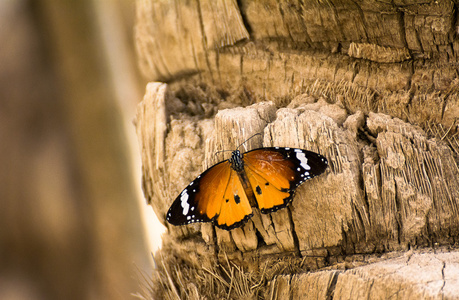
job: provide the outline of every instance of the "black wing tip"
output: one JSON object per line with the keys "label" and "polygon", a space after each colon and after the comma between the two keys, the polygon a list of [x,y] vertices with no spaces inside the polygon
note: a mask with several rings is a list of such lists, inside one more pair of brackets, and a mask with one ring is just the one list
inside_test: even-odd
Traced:
{"label": "black wing tip", "polygon": [[228,226],[229,225],[218,225],[214,219],[213,224],[214,225],[221,229],[227,230],[227,231],[238,228],[245,224],[247,221],[253,217],[253,213],[249,213],[251,214],[247,215],[240,221]]}
{"label": "black wing tip", "polygon": [[[190,225],[191,224],[209,222],[212,220],[207,217],[208,216],[196,214],[184,215],[179,213],[175,213],[172,211],[174,211],[173,207],[171,207],[166,215],[165,220],[170,224],[176,226]],[[190,216],[190,219],[186,218]]]}
{"label": "black wing tip", "polygon": [[178,219],[167,217],[166,216],[166,221],[170,224],[175,226],[192,225],[190,224],[200,223],[211,222],[211,220],[207,218],[195,218],[197,217],[190,219]]}
{"label": "black wing tip", "polygon": [[174,226],[178,226],[176,227],[180,226],[193,225],[198,223],[202,223],[211,222],[209,221],[199,220],[187,223],[173,223],[169,220],[167,220],[169,224],[173,225]]}
{"label": "black wing tip", "polygon": [[325,172],[329,165],[329,163],[327,159],[323,155],[319,154],[316,153],[319,160],[314,164],[315,172],[314,172],[312,177],[314,177],[320,175]]}

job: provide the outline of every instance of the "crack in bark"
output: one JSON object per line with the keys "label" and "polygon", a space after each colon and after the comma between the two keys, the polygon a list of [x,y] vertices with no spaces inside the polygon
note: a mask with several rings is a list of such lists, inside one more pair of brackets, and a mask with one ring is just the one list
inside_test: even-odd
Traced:
{"label": "crack in bark", "polygon": [[334,272],[327,288],[325,295],[325,299],[330,300],[331,300],[334,298],[334,294],[336,287],[338,279],[340,272],[336,271],[337,272]]}
{"label": "crack in bark", "polygon": [[408,256],[406,261],[406,265],[409,265],[409,263],[411,259],[413,256],[413,252],[411,252],[407,254]]}
{"label": "crack in bark", "polygon": [[214,242],[214,256],[216,261],[218,261],[218,255],[219,249],[217,237],[216,230],[216,228],[213,224],[212,226],[212,238]]}
{"label": "crack in bark", "polygon": [[440,292],[442,295],[442,299],[444,295],[443,296],[443,291],[446,284],[445,275],[445,269],[446,265],[445,261],[442,261],[442,270],[441,268],[442,279],[443,283],[441,289],[440,287]]}
{"label": "crack in bark", "polygon": [[406,37],[406,33],[405,18],[405,13],[401,10],[399,10],[399,14],[400,30],[400,37],[403,39],[402,42],[404,45],[404,47],[408,48],[408,45]]}
{"label": "crack in bark", "polygon": [[215,66],[217,73],[219,81],[222,82],[222,77],[220,69],[220,52],[218,47],[217,46],[214,52],[215,54]]}
{"label": "crack in bark", "polygon": [[204,54],[205,59],[212,84],[214,84],[213,72],[211,66],[209,58],[209,55],[207,47],[207,39],[205,30],[204,23],[200,1],[196,1],[197,5],[197,9],[199,21],[200,28],[202,36],[202,43]]}
{"label": "crack in bark", "polygon": [[399,194],[397,186],[397,182],[395,179],[395,175],[392,179],[394,182],[394,192],[395,212],[395,217],[397,233],[397,241],[400,246],[401,242],[401,236],[403,228],[401,212],[401,208],[402,204],[400,203],[400,199],[398,199]]}
{"label": "crack in bark", "polygon": [[355,1],[351,1],[355,6],[355,7],[358,12],[360,16],[360,21],[362,22],[363,28],[363,32],[365,35],[365,41],[368,42],[369,42],[369,39],[367,31],[367,27],[368,27],[366,23],[365,16],[365,15],[360,5]]}
{"label": "crack in bark", "polygon": [[264,130],[268,124],[272,123],[274,121],[269,121],[269,119],[264,118],[258,109],[257,108],[256,112],[258,116],[258,118],[266,123],[263,127],[262,131],[258,133],[262,136],[262,147],[265,133],[264,135]]}
{"label": "crack in bark", "polygon": [[291,207],[286,207],[288,214],[291,228],[294,245],[295,251],[297,256],[301,258],[302,257],[299,245],[299,239],[295,229],[295,223],[294,225],[291,209]]}
{"label": "crack in bark", "polygon": [[240,55],[240,69],[239,67],[240,76],[241,80],[243,78],[243,74],[244,70],[243,71],[244,63],[244,55],[242,52]]}
{"label": "crack in bark", "polygon": [[242,6],[241,0],[237,0],[236,3],[237,7],[238,7],[241,18],[241,19],[246,30],[249,36],[249,38],[252,34],[252,29],[248,20],[247,16],[245,12],[242,8],[243,4]]}
{"label": "crack in bark", "polygon": [[374,285],[375,281],[373,280],[371,280],[371,282],[368,288],[367,296],[369,299],[370,294],[371,296],[371,291]]}
{"label": "crack in bark", "polygon": [[289,300],[293,300],[293,293],[291,292],[292,290],[292,284],[293,276],[295,275],[291,275],[289,276],[288,277],[289,294]]}
{"label": "crack in bark", "polygon": [[286,28],[288,35],[293,43],[295,40],[291,32],[289,24],[285,21],[285,17],[284,10],[283,10],[281,2],[278,3],[278,8],[280,15],[282,19],[282,25]]}
{"label": "crack in bark", "polygon": [[[360,222],[361,226],[358,226],[363,228],[363,232],[362,232],[364,240],[367,240],[367,230],[370,229],[366,226],[370,224],[369,217],[369,210],[367,205],[367,208],[366,206],[364,211],[360,211],[357,206],[355,202],[352,199],[351,206],[355,213],[355,215],[357,218],[358,222]],[[363,194],[364,202],[367,203],[367,200],[365,194],[362,189]],[[368,218],[367,217],[367,222],[365,222],[364,217],[365,214]]]}
{"label": "crack in bark", "polygon": [[405,108],[408,112],[411,105],[415,95],[415,90],[412,86],[412,79],[415,72],[414,64],[412,60],[409,64],[410,68],[409,67],[410,75],[410,76],[408,80],[407,81],[407,89],[409,89],[408,96],[408,100],[406,106],[405,104]]}
{"label": "crack in bark", "polygon": [[[195,69],[198,70],[199,70],[199,66],[197,58],[197,54],[194,42],[193,43],[193,39],[190,39],[191,48],[192,52],[193,61],[195,65]],[[198,73],[199,75],[200,80],[202,80],[202,76],[201,72],[197,71],[196,70],[197,75]],[[175,78],[176,80],[178,79],[176,78]]]}
{"label": "crack in bark", "polygon": [[331,15],[333,16],[333,20],[335,23],[339,32],[340,38],[341,40],[345,40],[345,35],[343,31],[343,27],[339,19],[337,9],[335,5],[331,0],[330,2],[329,0],[328,5],[331,9],[333,12]]}

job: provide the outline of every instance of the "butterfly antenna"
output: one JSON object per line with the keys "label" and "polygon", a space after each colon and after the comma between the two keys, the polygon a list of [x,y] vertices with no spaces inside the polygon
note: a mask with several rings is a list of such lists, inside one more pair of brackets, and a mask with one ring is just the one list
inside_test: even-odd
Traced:
{"label": "butterfly antenna", "polygon": [[[261,133],[256,133],[239,145],[236,149],[239,149],[242,145],[246,143],[250,140],[256,136],[261,135]],[[214,153],[215,156],[223,152],[233,152],[233,150],[219,150]]]}
{"label": "butterfly antenna", "polygon": [[239,145],[236,149],[239,149],[242,145],[246,143],[253,138],[259,135],[263,135],[261,133],[257,133],[253,135]]}
{"label": "butterfly antenna", "polygon": [[218,150],[220,151],[216,151],[214,154],[214,156],[218,156],[216,155],[223,152],[232,152],[232,150]]}

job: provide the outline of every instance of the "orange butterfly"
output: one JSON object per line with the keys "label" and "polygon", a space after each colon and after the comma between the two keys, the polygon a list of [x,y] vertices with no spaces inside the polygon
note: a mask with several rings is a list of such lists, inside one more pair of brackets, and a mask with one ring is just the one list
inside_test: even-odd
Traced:
{"label": "orange butterfly", "polygon": [[292,148],[271,147],[256,149],[242,154],[239,150],[233,151],[230,159],[221,162],[209,168],[188,185],[180,194],[172,204],[166,216],[167,221],[174,225],[183,225],[198,222],[212,222],[216,226],[223,229],[230,230],[241,226],[253,216],[252,207],[258,207],[263,214],[276,211],[287,206],[292,200],[296,188],[305,181],[324,172],[328,164],[326,158],[319,154],[305,150]]}

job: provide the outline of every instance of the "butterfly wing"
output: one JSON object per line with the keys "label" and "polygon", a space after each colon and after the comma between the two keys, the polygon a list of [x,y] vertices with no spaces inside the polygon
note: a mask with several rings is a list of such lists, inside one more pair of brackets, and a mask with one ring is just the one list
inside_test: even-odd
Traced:
{"label": "butterfly wing", "polygon": [[[240,226],[253,216],[251,207],[240,178],[236,171],[231,167],[231,163],[227,160],[215,165],[204,172],[186,187],[174,201],[167,214],[166,218],[168,222],[174,225],[183,225],[198,222],[207,222],[211,221],[218,227],[229,230]],[[244,170],[251,186],[259,207],[262,213],[267,213],[275,211],[286,206],[292,199],[296,188],[306,180],[323,173],[327,166],[327,160],[320,154],[300,149],[272,147],[256,149],[243,154]]]}
{"label": "butterfly wing", "polygon": [[238,227],[242,225],[249,219],[253,216],[253,214],[251,206],[242,184],[238,175],[232,168],[229,183],[224,195],[220,213],[216,219],[214,224],[219,227],[228,230]]}
{"label": "butterfly wing", "polygon": [[221,202],[216,199],[222,199],[230,178],[230,166],[227,160],[213,166],[205,171],[189,184],[179,195],[174,201],[169,210],[166,216],[166,220],[173,225],[183,225],[198,222],[208,222],[220,212]]}
{"label": "butterfly wing", "polygon": [[223,161],[208,169],[187,186],[174,201],[166,216],[166,220],[173,225],[183,225],[198,222],[206,222],[213,221],[214,225],[227,230],[241,226],[245,222],[252,216],[252,210],[241,183],[236,172],[231,168],[231,164],[227,161]]}
{"label": "butterfly wing", "polygon": [[319,154],[306,150],[291,148],[272,147],[256,149],[243,154],[243,159],[246,173],[255,195],[260,211],[266,214],[287,206],[292,201],[295,190],[298,186],[308,179],[312,178],[324,172],[328,164],[326,158]]}

